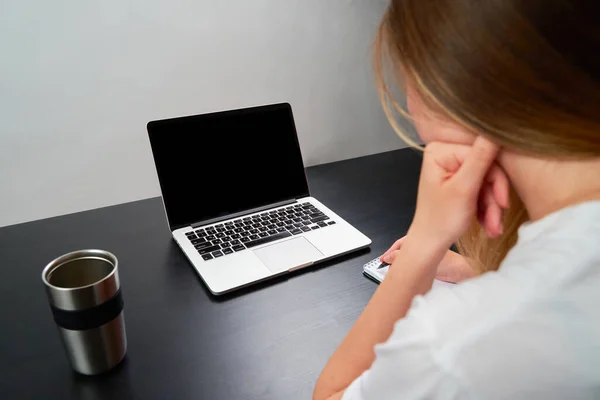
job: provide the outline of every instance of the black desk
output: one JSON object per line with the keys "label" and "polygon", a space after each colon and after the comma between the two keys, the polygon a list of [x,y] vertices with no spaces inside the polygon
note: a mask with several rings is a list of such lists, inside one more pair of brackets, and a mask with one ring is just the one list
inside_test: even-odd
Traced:
{"label": "black desk", "polygon": [[[413,214],[420,164],[420,154],[407,149],[314,167],[307,169],[312,194],[372,239],[371,249],[221,298],[211,296],[170,237],[160,199],[152,199],[8,227],[0,229],[1,278],[0,283],[0,399],[208,399],[212,400],[257,399],[309,399],[315,382],[326,361],[355,321],[377,286],[362,276],[362,264],[377,256],[408,229]],[[102,376],[84,377],[71,372],[50,313],[40,275],[47,262],[61,254],[82,248],[101,248],[115,253],[119,259],[129,345],[127,358],[117,369]]]}

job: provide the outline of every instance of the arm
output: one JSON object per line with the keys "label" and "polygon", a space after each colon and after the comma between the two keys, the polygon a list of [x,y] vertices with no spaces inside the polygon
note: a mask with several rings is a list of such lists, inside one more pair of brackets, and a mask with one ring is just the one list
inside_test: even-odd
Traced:
{"label": "arm", "polygon": [[405,316],[415,295],[426,293],[430,289],[436,273],[437,266],[446,253],[447,247],[437,245],[438,249],[426,245],[427,241],[417,233],[409,232],[386,277],[377,290],[360,317],[345,339],[330,359],[317,382],[313,396],[314,400],[328,400],[341,399],[344,390],[361,374],[370,367],[375,358],[374,349],[375,345],[386,341],[392,332],[395,322]]}
{"label": "arm", "polygon": [[375,358],[373,347],[389,338],[395,322],[405,316],[415,295],[427,292],[431,287],[437,267],[452,242],[467,230],[474,214],[476,215],[490,237],[496,237],[502,233],[502,208],[508,208],[508,180],[503,172],[494,162],[499,150],[497,146],[480,136],[475,141],[473,146],[433,143],[426,147],[422,167],[415,216],[409,232],[395,258],[386,277],[350,332],[329,361],[318,381],[313,396],[313,400],[326,400],[341,399],[348,386],[366,370],[370,368]]}

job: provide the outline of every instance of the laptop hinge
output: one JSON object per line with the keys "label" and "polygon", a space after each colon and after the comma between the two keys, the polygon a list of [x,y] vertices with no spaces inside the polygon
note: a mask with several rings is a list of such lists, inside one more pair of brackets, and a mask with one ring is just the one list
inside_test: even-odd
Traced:
{"label": "laptop hinge", "polygon": [[262,211],[268,209],[279,207],[290,204],[295,203],[297,199],[288,200],[263,206],[256,208],[232,214],[229,214],[224,216],[198,222],[190,225],[195,229],[202,226],[211,224],[230,219]]}

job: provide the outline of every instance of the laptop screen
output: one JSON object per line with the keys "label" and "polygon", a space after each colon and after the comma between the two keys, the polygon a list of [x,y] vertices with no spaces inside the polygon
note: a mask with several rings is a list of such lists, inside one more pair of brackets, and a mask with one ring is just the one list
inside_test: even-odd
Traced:
{"label": "laptop screen", "polygon": [[172,230],[195,223],[224,216],[283,201],[307,196],[309,192],[291,108],[288,103],[268,106],[148,122],[148,132],[169,223]]}

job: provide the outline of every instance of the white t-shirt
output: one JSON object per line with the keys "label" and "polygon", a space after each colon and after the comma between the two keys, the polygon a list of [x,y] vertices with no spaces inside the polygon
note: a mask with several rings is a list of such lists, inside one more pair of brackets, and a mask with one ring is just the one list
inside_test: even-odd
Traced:
{"label": "white t-shirt", "polygon": [[540,220],[520,227],[518,244],[512,249],[499,270],[451,287],[437,287],[424,296],[416,296],[406,317],[398,321],[388,341],[376,347],[376,359],[371,368],[353,382],[343,396],[343,400],[431,399],[600,399],[600,202],[589,202],[561,210]]}

